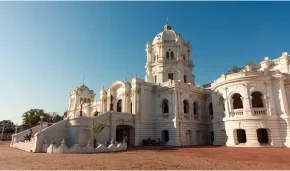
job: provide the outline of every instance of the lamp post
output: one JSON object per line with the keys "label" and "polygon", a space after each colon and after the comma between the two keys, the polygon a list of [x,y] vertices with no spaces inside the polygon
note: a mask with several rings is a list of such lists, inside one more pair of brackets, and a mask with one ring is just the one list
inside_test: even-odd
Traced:
{"label": "lamp post", "polygon": [[42,114],[40,117],[41,121],[40,122],[40,128],[39,132],[41,132],[42,128],[42,125],[44,116]]}
{"label": "lamp post", "polygon": [[16,123],[15,130],[15,134],[19,133],[18,132],[18,123]]}

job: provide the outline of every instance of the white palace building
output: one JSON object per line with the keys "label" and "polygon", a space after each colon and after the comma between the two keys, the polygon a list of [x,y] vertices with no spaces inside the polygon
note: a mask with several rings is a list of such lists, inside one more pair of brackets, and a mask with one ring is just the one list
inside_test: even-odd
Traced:
{"label": "white palace building", "polygon": [[[290,56],[285,51],[278,59],[271,60],[267,57],[258,64],[251,64],[223,75],[212,83],[205,86],[196,86],[193,71],[194,63],[191,58],[192,46],[189,42],[185,42],[181,35],[172,30],[170,25],[166,24],[163,31],[155,36],[152,43],[147,43],[146,48],[147,59],[145,67],[146,71],[145,81],[136,77],[129,81],[116,81],[109,87],[100,91],[99,99],[95,100],[95,92],[84,85],[79,86],[69,94],[69,104],[66,119],[44,129],[36,134],[37,141],[33,147],[34,151],[41,151],[43,145],[55,143],[59,145],[63,139],[69,145],[77,144],[84,147],[88,140],[92,140],[93,134],[89,127],[93,120],[97,123],[107,123],[106,127],[97,138],[98,143],[108,142],[113,139],[120,143],[124,136],[128,137],[128,145],[142,145],[142,141],[149,138],[154,139],[160,138],[170,146],[207,145],[216,145],[246,147],[290,147],[289,109],[290,101],[290,89],[289,62]],[[18,143],[17,135],[12,142],[12,144]]]}

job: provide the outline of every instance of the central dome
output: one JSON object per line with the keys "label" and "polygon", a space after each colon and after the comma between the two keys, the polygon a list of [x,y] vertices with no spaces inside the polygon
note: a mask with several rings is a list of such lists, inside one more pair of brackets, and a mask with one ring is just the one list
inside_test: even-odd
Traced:
{"label": "central dome", "polygon": [[164,31],[161,32],[154,37],[152,44],[153,45],[157,43],[160,43],[166,41],[173,41],[177,42],[179,41],[184,42],[184,41],[181,36],[181,35],[177,33],[172,30],[170,25],[168,24],[167,23],[164,27]]}

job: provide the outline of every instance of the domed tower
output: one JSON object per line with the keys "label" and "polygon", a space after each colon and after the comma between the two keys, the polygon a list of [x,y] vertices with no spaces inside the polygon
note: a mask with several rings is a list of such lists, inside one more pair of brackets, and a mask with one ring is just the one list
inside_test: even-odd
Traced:
{"label": "domed tower", "polygon": [[195,84],[195,77],[192,72],[194,66],[191,57],[192,47],[189,41],[187,44],[183,39],[181,35],[173,31],[170,25],[167,23],[164,27],[164,31],[161,32],[154,37],[152,44],[148,43],[146,46],[147,60],[145,68],[146,68],[146,72],[145,81],[158,84],[161,83],[166,82],[169,80],[179,80],[186,83],[190,83]]}
{"label": "domed tower", "polygon": [[69,94],[70,98],[69,109],[67,110],[74,113],[78,111],[79,111],[80,105],[80,104],[84,104],[93,102],[95,94],[93,90],[90,90],[87,86],[83,84],[84,85],[79,86]]}

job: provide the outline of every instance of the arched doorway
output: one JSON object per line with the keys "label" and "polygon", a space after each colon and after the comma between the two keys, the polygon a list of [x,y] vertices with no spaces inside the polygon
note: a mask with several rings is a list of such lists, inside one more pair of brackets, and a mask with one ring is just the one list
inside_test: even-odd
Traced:
{"label": "arched doorway", "polygon": [[267,129],[263,128],[259,128],[258,130],[257,128],[257,133],[258,141],[260,144],[264,144],[269,142],[268,133]]}
{"label": "arched doorway", "polygon": [[191,130],[187,130],[186,133],[186,140],[188,144],[188,145],[192,145],[192,131]]}
{"label": "arched doorway", "polygon": [[117,112],[122,112],[122,100],[120,100],[122,99],[118,100],[117,105]]}
{"label": "arched doorway", "polygon": [[202,144],[202,139],[201,135],[200,130],[197,130],[196,133],[196,138],[198,145]]}
{"label": "arched doorway", "polygon": [[132,126],[124,125],[118,125],[116,128],[116,141],[119,142],[123,142],[124,137],[127,137],[127,144],[130,145],[135,145],[134,140],[135,142],[134,137],[135,137],[134,128]]}
{"label": "arched doorway", "polygon": [[212,130],[210,133],[210,144],[213,144],[214,140],[214,132]]}
{"label": "arched doorway", "polygon": [[88,141],[90,138],[90,130],[88,129],[84,129],[80,131],[78,137],[78,143],[80,147],[86,147],[88,145]]}
{"label": "arched doorway", "polygon": [[161,132],[162,142],[163,140],[166,144],[169,140],[169,134],[168,130],[162,130]]}
{"label": "arched doorway", "polygon": [[246,131],[243,129],[238,129],[236,130],[237,138],[238,143],[246,143],[247,142],[246,135]]}

